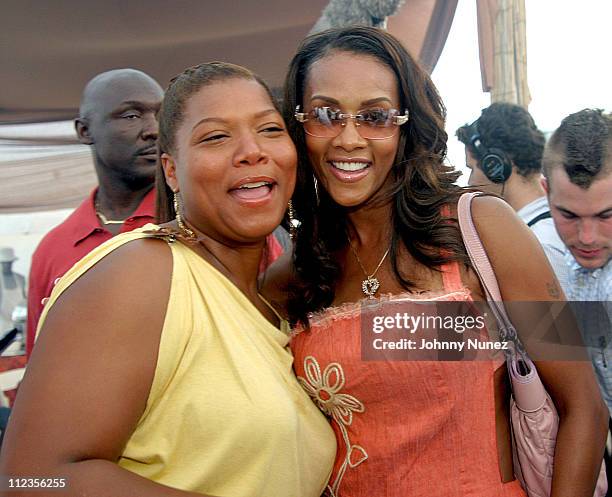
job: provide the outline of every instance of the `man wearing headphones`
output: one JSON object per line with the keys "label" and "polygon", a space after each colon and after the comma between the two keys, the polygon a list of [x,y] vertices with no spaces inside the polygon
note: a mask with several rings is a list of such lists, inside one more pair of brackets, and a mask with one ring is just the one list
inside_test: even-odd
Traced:
{"label": "man wearing headphones", "polygon": [[540,242],[563,288],[566,288],[568,273],[567,265],[564,259],[565,247],[558,235],[551,215],[545,191],[542,186],[542,160],[545,142],[544,134],[538,129],[531,115],[522,107],[512,103],[494,103],[482,111],[481,115],[474,123],[460,127],[456,133],[458,138],[465,146],[467,167],[471,169],[469,185],[503,197],[532,230]]}

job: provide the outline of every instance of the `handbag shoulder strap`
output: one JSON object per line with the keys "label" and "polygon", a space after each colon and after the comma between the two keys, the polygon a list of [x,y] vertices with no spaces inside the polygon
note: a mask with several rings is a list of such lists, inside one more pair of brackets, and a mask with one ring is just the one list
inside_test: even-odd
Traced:
{"label": "handbag shoulder strap", "polygon": [[464,193],[459,199],[458,204],[458,219],[461,232],[465,246],[475,271],[479,277],[492,311],[496,318],[500,327],[500,333],[511,339],[516,339],[516,332],[506,312],[497,280],[489,259],[476,230],[471,213],[471,205],[473,198],[482,194],[474,192]]}

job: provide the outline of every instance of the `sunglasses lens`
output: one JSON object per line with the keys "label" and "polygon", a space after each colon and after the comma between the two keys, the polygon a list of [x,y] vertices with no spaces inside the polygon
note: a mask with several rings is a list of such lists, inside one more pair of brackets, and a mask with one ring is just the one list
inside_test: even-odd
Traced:
{"label": "sunglasses lens", "polygon": [[338,119],[340,113],[327,107],[315,107],[308,115],[308,120],[304,124],[305,131],[312,136],[321,137],[334,137],[340,134],[342,130],[342,120]]}
{"label": "sunglasses lens", "polygon": [[373,109],[362,111],[359,115],[347,117],[347,115],[327,107],[315,107],[308,114],[307,120],[303,123],[305,132],[311,136],[325,138],[333,138],[339,135],[342,131],[348,118],[355,119],[356,129],[360,136],[366,139],[384,139],[392,137],[396,131],[396,126],[393,118],[398,115],[398,111],[394,109]]}
{"label": "sunglasses lens", "polygon": [[382,139],[391,137],[395,132],[395,127],[394,118],[398,113],[398,111],[394,109],[370,109],[361,112],[359,121],[360,125],[359,130],[361,136],[370,139]]}

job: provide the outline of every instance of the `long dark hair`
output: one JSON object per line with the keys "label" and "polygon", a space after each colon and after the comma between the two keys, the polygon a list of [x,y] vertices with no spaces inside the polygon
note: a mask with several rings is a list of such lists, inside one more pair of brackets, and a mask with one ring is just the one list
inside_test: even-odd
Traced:
{"label": "long dark hair", "polygon": [[438,92],[427,74],[394,37],[382,30],[366,27],[352,27],[328,30],[305,39],[291,62],[285,83],[284,106],[284,117],[298,152],[298,179],[293,201],[295,212],[302,223],[295,243],[294,266],[298,281],[289,298],[288,309],[292,321],[305,323],[309,313],[331,305],[341,268],[332,254],[348,245],[347,214],[320,186],[317,200],[313,170],[309,162],[303,127],[293,117],[297,105],[303,106],[303,95],[309,71],[313,63],[333,52],[345,52],[372,57],[391,69],[397,80],[400,98],[400,109],[408,109],[410,114],[408,123],[400,127],[400,138],[392,172],[394,182],[384,198],[392,202],[393,231],[390,254],[393,271],[399,283],[408,290],[414,289],[414,284],[402,274],[398,262],[398,250],[402,242],[415,260],[429,268],[438,269],[441,264],[454,260],[467,263],[468,259],[455,220],[442,217],[441,210],[444,205],[455,203],[462,189],[454,184],[460,173],[445,164],[447,135],[444,129],[446,111]]}
{"label": "long dark hair", "polygon": [[[158,151],[158,157],[165,153],[171,154],[175,152],[175,142],[176,132],[183,120],[186,102],[194,94],[204,87],[217,82],[237,78],[257,81],[268,94],[274,106],[280,111],[279,105],[264,80],[248,69],[241,66],[224,62],[214,61],[196,65],[188,68],[173,78],[165,92],[158,118],[159,122]],[[167,184],[161,162],[158,158],[158,166],[156,172],[157,210],[157,223],[165,223],[175,218],[175,212],[173,202],[173,192]]]}

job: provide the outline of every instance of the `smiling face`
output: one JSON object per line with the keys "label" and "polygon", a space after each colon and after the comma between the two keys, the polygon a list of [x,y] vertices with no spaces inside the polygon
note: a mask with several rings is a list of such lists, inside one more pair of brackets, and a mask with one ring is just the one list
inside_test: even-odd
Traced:
{"label": "smiling face", "polygon": [[[345,207],[359,206],[373,198],[387,181],[396,155],[400,133],[399,126],[393,126],[390,137],[379,140],[366,139],[360,135],[354,119],[348,119],[339,135],[333,138],[325,138],[305,135],[309,158],[317,176],[334,201]],[[307,113],[318,107],[326,107],[349,114],[356,115],[368,110],[385,109],[397,109],[402,114],[397,81],[392,70],[373,57],[346,52],[335,51],[313,63],[308,74],[304,91],[303,110]]]}
{"label": "smiling face", "polygon": [[186,102],[183,120],[176,132],[174,152],[161,157],[168,184],[173,191],[180,190],[183,206],[183,214],[188,222],[206,234],[220,240],[232,240],[246,243],[262,239],[279,225],[294,188],[297,158],[295,148],[285,129],[284,121],[273,105],[265,89],[253,79],[232,78],[207,85],[191,96]]}
{"label": "smiling face", "polygon": [[585,268],[594,269],[604,266],[612,256],[612,173],[596,180],[586,190],[572,183],[562,167],[556,167],[551,172],[547,187],[551,212],[559,235],[578,263]]}

